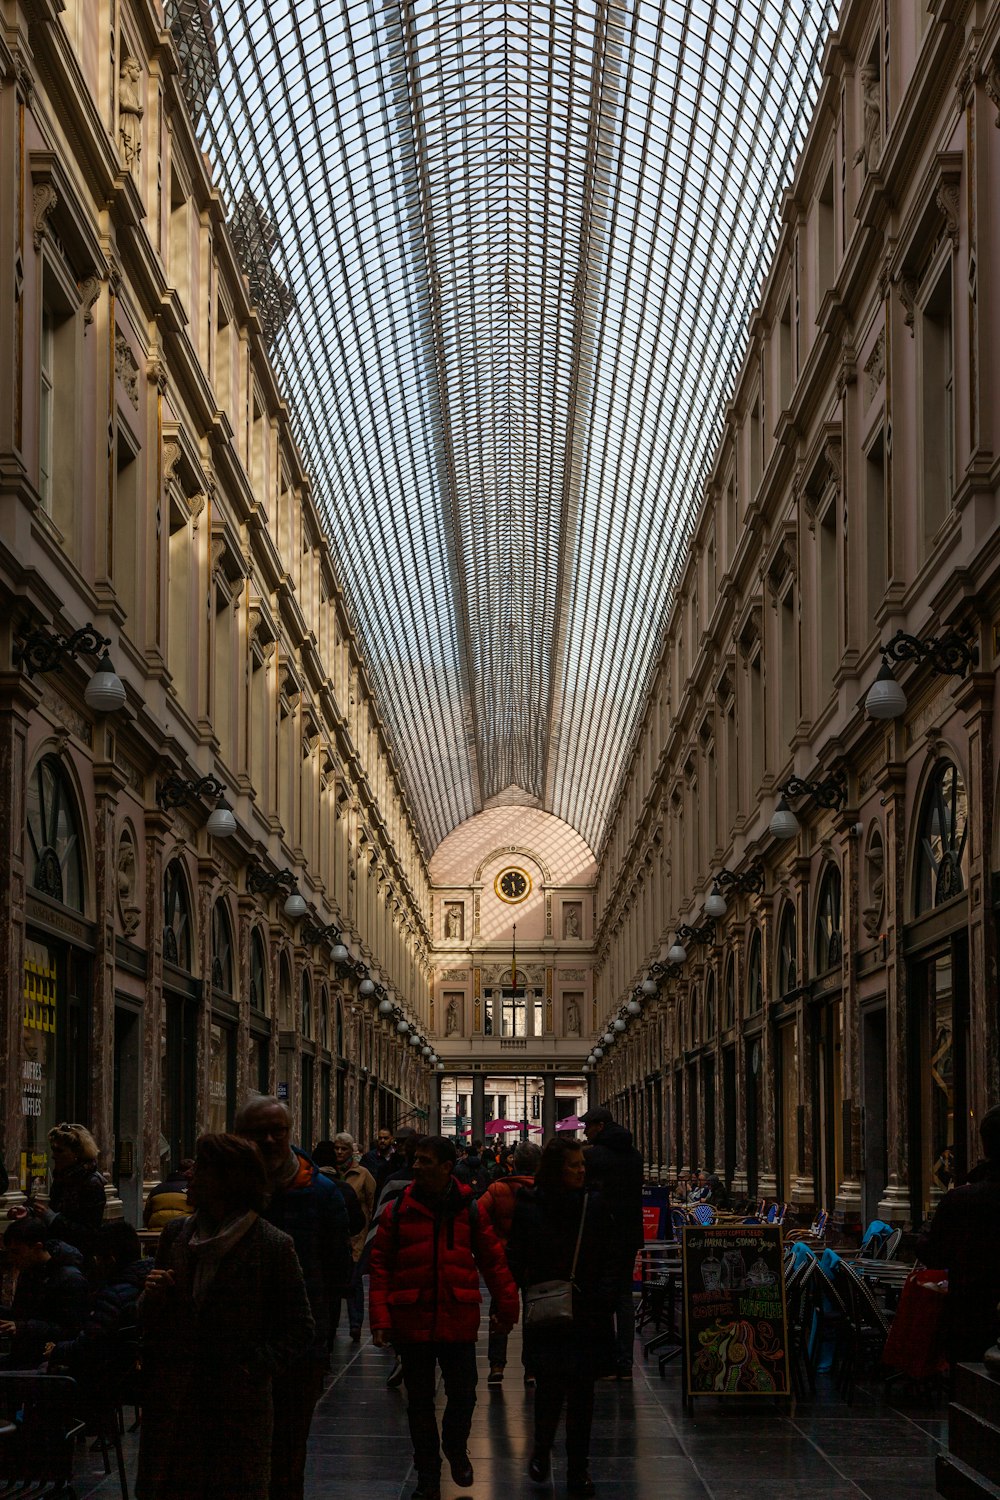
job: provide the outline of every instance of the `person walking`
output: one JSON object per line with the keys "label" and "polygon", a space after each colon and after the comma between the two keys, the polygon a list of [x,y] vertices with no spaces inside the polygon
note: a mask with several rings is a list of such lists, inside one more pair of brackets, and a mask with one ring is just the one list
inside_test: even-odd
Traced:
{"label": "person walking", "polygon": [[917,1256],[927,1267],[949,1271],[945,1318],[948,1359],[953,1369],[957,1362],[978,1362],[1000,1334],[1000,1256],[996,1250],[1000,1239],[1000,1106],[994,1106],[981,1117],[980,1130],[984,1160],[974,1168],[965,1184],[949,1191],[939,1202],[929,1228],[917,1241]]}
{"label": "person walking", "polygon": [[[513,1172],[493,1181],[478,1201],[480,1217],[493,1229],[501,1245],[505,1248],[508,1240],[518,1194],[521,1189],[532,1187],[542,1152],[540,1146],[526,1141],[517,1147],[513,1159]],[[487,1384],[492,1388],[502,1385],[507,1356],[508,1332],[492,1330],[492,1320],[488,1346],[489,1372]],[[527,1387],[535,1385],[525,1360],[522,1346],[522,1362],[524,1366],[524,1382]],[[491,1320],[497,1309],[491,1304],[490,1312]]]}
{"label": "person walking", "polygon": [[581,1116],[588,1147],[585,1151],[587,1184],[601,1193],[611,1221],[610,1254],[612,1272],[616,1280],[615,1315],[617,1360],[615,1373],[622,1380],[631,1380],[635,1335],[634,1269],[636,1256],[643,1244],[642,1195],[643,1167],[641,1154],[634,1147],[631,1133],[615,1121],[610,1110],[603,1106],[594,1106]]}
{"label": "person walking", "polygon": [[[479,1276],[483,1275],[496,1309],[490,1320],[495,1330],[508,1329],[518,1320],[518,1296],[500,1244],[490,1225],[482,1220],[469,1187],[454,1180],[455,1146],[443,1136],[424,1137],[414,1155],[414,1180],[384,1214],[371,1249],[369,1315],[375,1346],[384,1347],[391,1338],[401,1362],[408,1400],[408,1418],[418,1482],[412,1500],[439,1500],[442,1449],[455,1483],[467,1488],[475,1478],[466,1447],[476,1400],[477,1375],[475,1346],[480,1320]],[[440,1366],[447,1399],[439,1437],[434,1407],[436,1366]]]}
{"label": "person walking", "polygon": [[[519,1192],[506,1251],[511,1271],[525,1298],[524,1333],[525,1357],[536,1380],[533,1448],[528,1473],[535,1484],[551,1482],[551,1454],[562,1408],[566,1406],[567,1490],[573,1496],[591,1496],[596,1492],[588,1469],[595,1379],[615,1367],[612,1314],[617,1286],[612,1250],[612,1224],[600,1195],[587,1187],[582,1144],[558,1135],[545,1143],[533,1187]],[[559,1325],[533,1324],[530,1289],[543,1282],[570,1281],[572,1321]]]}
{"label": "person walking", "polygon": [[[352,1222],[350,1242],[353,1265],[351,1281],[344,1298],[347,1306],[350,1338],[356,1342],[360,1341],[364,1317],[364,1288],[362,1256],[375,1205],[376,1185],[373,1175],[360,1164],[355,1140],[348,1132],[339,1132],[331,1144],[332,1164],[327,1163],[325,1150],[321,1162],[319,1146],[313,1153],[313,1157],[323,1174],[334,1178],[343,1193],[345,1187],[353,1194],[360,1218],[356,1228]],[[331,1337],[336,1331],[335,1324],[331,1329]]]}
{"label": "person walking", "polygon": [[90,1255],[94,1239],[103,1221],[106,1203],[105,1180],[98,1167],[99,1149],[90,1131],[80,1124],[61,1123],[48,1132],[48,1137],[52,1161],[52,1178],[48,1204],[33,1203],[33,1212],[44,1224],[48,1236],[80,1249],[86,1261]]}
{"label": "person walking", "polygon": [[474,1141],[471,1149],[461,1162],[456,1163],[454,1175],[456,1180],[469,1186],[474,1197],[478,1199],[485,1191],[490,1181],[490,1174],[483,1156],[483,1142]]}
{"label": "person walking", "polygon": [[375,1141],[369,1150],[360,1157],[360,1165],[366,1169],[374,1179],[376,1186],[376,1194],[388,1170],[393,1154],[394,1138],[390,1127],[384,1126],[378,1130]]}
{"label": "person walking", "polygon": [[[401,1139],[401,1156],[403,1165],[385,1175],[376,1199],[375,1209],[369,1226],[361,1261],[362,1275],[369,1269],[371,1250],[383,1216],[392,1206],[413,1180],[413,1161],[417,1149],[426,1137],[410,1129]],[[401,1359],[395,1354],[386,1382],[387,1389],[395,1389],[403,1384],[403,1371]],[[385,1347],[392,1347],[390,1340]]]}
{"label": "person walking", "polygon": [[267,1174],[270,1198],[262,1212],[268,1222],[291,1237],[306,1286],[314,1324],[313,1342],[289,1367],[274,1392],[274,1432],[271,1465],[271,1500],[303,1500],[306,1451],[313,1412],[322,1390],[324,1374],[328,1367],[332,1310],[349,1286],[353,1269],[349,1241],[348,1217],[343,1197],[336,1183],[325,1177],[305,1153],[291,1144],[291,1116],[284,1102],[270,1096],[253,1095],[236,1116],[236,1133],[259,1146]]}
{"label": "person walking", "polygon": [[230,1133],[200,1137],[189,1187],[193,1216],[172,1220],[162,1232],[154,1269],[149,1272],[139,1304],[144,1389],[136,1494],[141,1500],[268,1500],[272,1483],[272,1429],[278,1418],[276,1391],[314,1345],[315,1329],[303,1277],[292,1240],[262,1217],[270,1186],[260,1151],[252,1142]]}

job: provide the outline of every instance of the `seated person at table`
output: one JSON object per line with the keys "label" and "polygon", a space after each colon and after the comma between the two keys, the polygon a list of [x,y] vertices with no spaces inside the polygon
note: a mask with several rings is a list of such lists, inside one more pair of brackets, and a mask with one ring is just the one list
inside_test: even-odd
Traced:
{"label": "seated person at table", "polygon": [[0,1335],[11,1340],[10,1354],[5,1363],[8,1369],[32,1369],[41,1362],[46,1343],[73,1338],[80,1332],[87,1312],[88,1284],[80,1268],[82,1257],[77,1249],[50,1238],[44,1225],[34,1219],[26,1218],[10,1222],[4,1234],[3,1243],[7,1261],[18,1274],[11,1307],[0,1309]]}
{"label": "seated person at table", "polygon": [[112,1388],[134,1368],[138,1346],[138,1301],[154,1261],[142,1257],[139,1237],[134,1227],[122,1219],[103,1225],[96,1238],[94,1249],[96,1269],[101,1284],[91,1298],[89,1311],[82,1329],[74,1338],[47,1343],[45,1350],[52,1374],[64,1370],[92,1390],[103,1384]]}

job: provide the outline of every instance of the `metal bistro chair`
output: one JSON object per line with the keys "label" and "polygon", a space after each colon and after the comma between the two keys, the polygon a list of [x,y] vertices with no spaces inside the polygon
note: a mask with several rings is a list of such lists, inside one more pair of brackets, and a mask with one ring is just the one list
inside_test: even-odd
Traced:
{"label": "metal bistro chair", "polygon": [[0,1444],[0,1495],[13,1494],[25,1486],[55,1486],[48,1493],[76,1500],[73,1478],[74,1446],[85,1425],[76,1415],[79,1403],[77,1383],[69,1377],[0,1371],[0,1411],[15,1426],[15,1433]]}

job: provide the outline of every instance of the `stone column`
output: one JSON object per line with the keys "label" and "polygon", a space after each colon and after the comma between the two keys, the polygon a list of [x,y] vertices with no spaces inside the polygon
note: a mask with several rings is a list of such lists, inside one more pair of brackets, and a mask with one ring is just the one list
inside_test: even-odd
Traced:
{"label": "stone column", "polygon": [[428,1124],[428,1134],[441,1134],[441,1106],[443,1074],[435,1072],[430,1078],[430,1090]]}
{"label": "stone column", "polygon": [[[906,769],[904,761],[889,761],[879,774],[878,783],[886,811],[885,834],[885,889],[888,948],[886,963],[887,1058],[891,1059],[887,1074],[887,1181],[885,1193],[877,1208],[879,1218],[902,1226],[910,1221],[908,1070],[906,1060],[909,1056],[906,968],[903,947],[905,915],[906,834]],[[902,737],[902,726],[893,726],[891,734]]]}
{"label": "stone column", "polygon": [[471,1122],[472,1140],[484,1140],[485,1120],[485,1075],[479,1072],[473,1074],[472,1083]]}
{"label": "stone column", "polygon": [[165,842],[171,827],[170,818],[156,805],[145,814],[145,896],[147,971],[144,989],[143,1042],[143,1199],[161,1179],[160,1139],[163,1080],[161,1074],[161,1040],[164,1015],[163,956]]}
{"label": "stone column", "polygon": [[[95,731],[95,748],[102,748],[103,758],[95,758],[93,770],[95,802],[94,850],[95,938],[91,1015],[90,1126],[101,1152],[101,1167],[109,1172],[113,1168],[114,1130],[113,1096],[115,1017],[115,905],[117,878],[116,820],[119,795],[126,783],[124,775],[113,762],[114,733],[105,723]],[[116,1189],[108,1184],[106,1218],[121,1217],[123,1210]]]}
{"label": "stone column", "polygon": [[556,1103],[555,1080],[554,1074],[546,1073],[543,1078],[542,1122],[542,1141],[546,1141],[555,1133],[556,1117]]}
{"label": "stone column", "polygon": [[587,1102],[587,1109],[595,1107],[599,1100],[597,1072],[592,1070],[587,1073],[586,1078]]}
{"label": "stone column", "polygon": [[[20,672],[0,672],[0,811],[0,992],[4,997],[2,1039],[5,1062],[0,1071],[0,1120],[3,1129],[2,1158],[12,1180],[4,1202],[20,1201],[18,1174],[23,1135],[20,1082],[22,1055],[21,1031],[25,928],[24,911],[28,870],[25,864],[25,808],[27,773],[27,743],[30,715],[40,701],[40,689]],[[2,632],[8,635],[6,654],[9,660],[9,622]]]}
{"label": "stone column", "polygon": [[761,934],[761,959],[763,1027],[760,1038],[762,1051],[761,1064],[763,1078],[762,1099],[762,1116],[758,1121],[758,1196],[773,1199],[777,1197],[777,1176],[776,1147],[777,1139],[775,1082],[777,1070],[775,1051],[776,1041],[769,1015],[773,989],[774,938],[772,914],[774,904],[759,897],[751,897],[751,910],[756,916]]}
{"label": "stone column", "polygon": [[[814,1158],[814,1083],[813,1038],[805,1000],[800,998],[796,1007],[796,1025],[798,1029],[797,1066],[797,1174],[793,1180],[791,1200],[796,1206],[811,1213],[817,1205]],[[809,882],[811,863],[808,857],[799,854],[794,860],[792,866],[793,899],[795,907],[796,941],[796,973],[800,984],[807,970],[805,959],[807,950],[810,912],[809,903]]]}
{"label": "stone column", "polygon": [[852,833],[857,814],[849,809],[838,820],[843,878],[842,930],[843,934],[841,1028],[842,1119],[834,1123],[842,1135],[843,1163],[843,1179],[838,1185],[835,1208],[838,1223],[848,1230],[861,1226],[861,1114],[860,1041],[855,954],[860,922],[860,840]]}

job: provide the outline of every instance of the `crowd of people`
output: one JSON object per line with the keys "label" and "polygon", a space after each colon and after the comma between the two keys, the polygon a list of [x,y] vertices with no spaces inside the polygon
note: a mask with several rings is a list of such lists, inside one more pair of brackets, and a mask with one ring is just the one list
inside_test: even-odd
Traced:
{"label": "crowd of people", "polygon": [[[602,1106],[582,1116],[585,1143],[568,1134],[489,1153],[479,1141],[462,1150],[446,1137],[383,1129],[366,1153],[345,1131],[306,1153],[292,1142],[290,1111],[280,1099],[254,1095],[237,1115],[233,1133],[208,1135],[148,1195],[143,1224],[158,1235],[155,1258],[144,1256],[136,1228],[121,1220],[105,1221],[106,1185],[93,1136],[81,1125],[61,1124],[49,1136],[53,1172],[48,1197],[11,1207],[3,1240],[5,1281],[14,1291],[0,1311],[0,1357],[6,1368],[69,1374],[92,1413],[127,1399],[141,1405],[137,1499],[302,1500],[309,1429],[344,1312],[350,1340],[363,1337],[366,1276],[371,1341],[394,1355],[386,1384],[404,1385],[417,1481],[412,1500],[439,1500],[442,1463],[463,1489],[475,1482],[468,1444],[476,1398],[482,1280],[489,1293],[489,1386],[503,1386],[511,1328],[523,1318],[523,1383],[534,1395],[534,1441],[527,1472],[534,1483],[549,1484],[556,1433],[564,1410],[568,1494],[593,1495],[588,1458],[596,1380],[631,1378],[634,1339],[633,1263],[642,1241],[642,1161],[629,1132]],[[1000,1276],[995,1255],[980,1253],[1000,1226],[1000,1108],[981,1120],[984,1160],[965,1183],[946,1195],[918,1248],[925,1259],[950,1271],[951,1358],[979,1358],[997,1335]],[[717,1180],[702,1171],[681,1187],[688,1202],[719,1201]],[[438,1369],[447,1397],[439,1429],[434,1405]]]}

